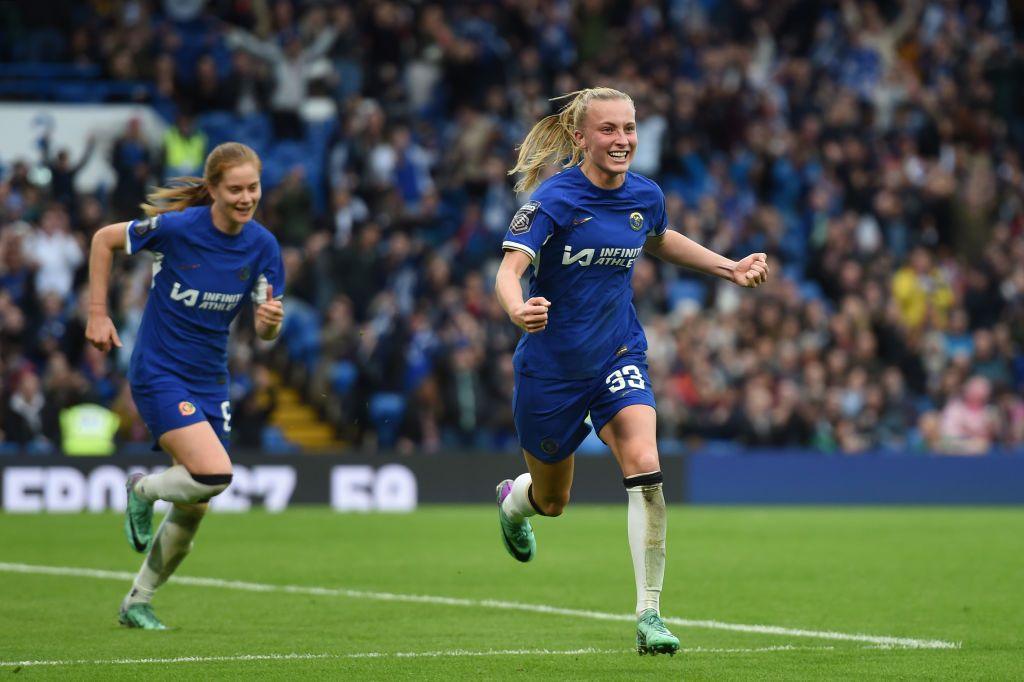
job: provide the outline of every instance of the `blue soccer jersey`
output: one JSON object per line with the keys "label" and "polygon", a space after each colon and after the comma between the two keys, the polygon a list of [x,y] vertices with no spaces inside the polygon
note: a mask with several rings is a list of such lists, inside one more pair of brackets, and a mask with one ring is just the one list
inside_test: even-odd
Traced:
{"label": "blue soccer jersey", "polygon": [[516,371],[526,375],[556,379],[585,379],[594,377],[622,354],[647,351],[647,342],[632,303],[631,273],[648,237],[663,235],[667,227],[664,194],[654,181],[628,171],[621,187],[609,190],[594,186],[577,165],[546,180],[512,218],[502,248],[522,251],[533,259],[529,297],[542,296],[551,302],[547,326],[543,331],[522,336],[514,356]]}
{"label": "blue soccer jersey", "polygon": [[256,221],[247,222],[238,235],[226,235],[213,225],[210,206],[200,206],[128,223],[126,250],[130,255],[145,250],[154,254],[152,285],[130,362],[129,377],[133,386],[151,384],[164,378],[176,377],[189,386],[224,386],[227,382],[227,346],[230,324],[245,303],[264,303],[269,283],[275,299],[284,295],[284,272],[278,243],[271,233]]}

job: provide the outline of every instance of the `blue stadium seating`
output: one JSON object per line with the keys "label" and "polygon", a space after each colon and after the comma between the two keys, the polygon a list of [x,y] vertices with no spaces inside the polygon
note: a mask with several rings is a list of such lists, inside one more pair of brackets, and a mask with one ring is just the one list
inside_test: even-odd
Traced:
{"label": "blue stadium seating", "polygon": [[330,371],[330,384],[335,394],[342,396],[347,395],[354,385],[358,377],[358,370],[355,364],[349,361],[340,361],[332,364]]}
{"label": "blue stadium seating", "polygon": [[371,422],[378,435],[379,447],[383,449],[393,448],[397,441],[399,430],[405,410],[405,399],[403,395],[398,393],[382,392],[373,395],[369,402],[369,413]]}
{"label": "blue stadium seating", "polygon": [[699,304],[703,304],[707,294],[707,284],[697,280],[684,278],[680,278],[669,283],[667,289],[668,299],[670,308],[675,308],[680,302],[687,301],[692,301]]}

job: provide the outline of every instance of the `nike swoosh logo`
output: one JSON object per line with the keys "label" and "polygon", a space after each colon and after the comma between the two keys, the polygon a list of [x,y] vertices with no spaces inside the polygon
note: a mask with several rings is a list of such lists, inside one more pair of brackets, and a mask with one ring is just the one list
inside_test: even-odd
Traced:
{"label": "nike swoosh logo", "polygon": [[594,216],[586,216],[582,217],[576,218],[572,221],[572,225],[578,225],[586,222],[592,219]]}

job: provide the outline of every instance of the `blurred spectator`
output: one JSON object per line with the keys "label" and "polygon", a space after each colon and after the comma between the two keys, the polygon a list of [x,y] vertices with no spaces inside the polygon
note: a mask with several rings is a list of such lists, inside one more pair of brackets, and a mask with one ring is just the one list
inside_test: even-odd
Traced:
{"label": "blurred spectator", "polygon": [[64,454],[72,456],[112,455],[117,448],[115,436],[119,425],[119,418],[115,412],[101,405],[89,403],[81,403],[62,409],[59,414],[61,434],[61,448]]}
{"label": "blurred spectator", "polygon": [[893,295],[899,305],[902,324],[913,329],[919,328],[927,321],[936,324],[943,324],[950,309],[954,302],[953,293],[948,282],[944,280],[943,273],[933,266],[931,254],[923,247],[916,247],[910,254],[908,263],[900,268],[893,277],[892,285]]}
{"label": "blurred spectator", "polygon": [[249,116],[265,110],[270,97],[272,84],[262,68],[247,51],[237,50],[232,55],[232,66],[230,79],[221,84],[228,105],[226,108],[231,109],[241,116]]}
{"label": "blurred spectator", "polygon": [[87,137],[86,148],[78,162],[72,164],[69,150],[65,148],[60,149],[54,158],[52,155],[50,135],[45,133],[40,142],[44,164],[49,168],[51,175],[51,194],[53,199],[62,204],[69,213],[74,214],[76,209],[77,199],[77,193],[75,189],[75,180],[78,174],[90,160],[96,147],[96,140],[94,134]]}
{"label": "blurred spectator", "polygon": [[941,420],[941,442],[940,451],[948,454],[979,455],[987,453],[995,443],[999,428],[998,415],[990,403],[991,393],[990,383],[985,377],[971,377],[964,387],[962,395],[952,399],[943,410]]}
{"label": "blurred spectator", "polygon": [[122,133],[115,141],[110,152],[110,162],[118,177],[111,197],[112,211],[123,218],[139,214],[141,204],[145,199],[147,187],[151,182],[152,168],[152,158],[146,142],[142,135],[141,121],[137,118],[131,118]]}
{"label": "blurred spectator", "polygon": [[263,433],[270,423],[270,418],[277,404],[277,394],[267,368],[257,364],[252,370],[251,381],[248,391],[239,399],[235,399],[232,410],[232,434],[234,443],[241,447],[255,449],[264,447]]}
{"label": "blurred spectator", "polygon": [[35,290],[39,296],[52,292],[62,299],[66,299],[70,296],[76,270],[84,263],[83,237],[71,234],[69,217],[66,209],[62,205],[53,204],[46,209],[41,217],[40,226],[25,240],[25,254],[37,267],[35,277]]}
{"label": "blurred spectator", "polygon": [[222,81],[217,69],[217,64],[213,56],[205,53],[198,61],[192,90],[187,96],[194,112],[198,115],[212,111],[227,111],[234,108],[236,101],[227,83]]}
{"label": "blurred spectator", "polygon": [[[302,35],[293,25],[283,27],[279,42],[259,39],[243,29],[233,29],[227,34],[228,43],[232,48],[244,50],[268,63],[274,72],[274,88],[271,98],[271,106],[275,136],[286,139],[301,138],[302,131],[300,109],[307,97],[309,80],[314,76],[317,61],[327,53],[337,36],[337,30],[332,26],[314,26],[315,36],[309,45],[305,47]],[[323,9],[317,8],[318,23],[322,22]]]}
{"label": "blurred spectator", "polygon": [[202,177],[207,151],[207,136],[196,127],[194,117],[190,114],[179,111],[174,125],[165,132],[163,142],[163,177],[165,181],[175,177]]}
{"label": "blurred spectator", "polygon": [[305,170],[301,164],[292,167],[283,181],[267,198],[267,203],[274,217],[271,223],[282,246],[301,246],[313,230],[313,199],[305,179]]}
{"label": "blurred spectator", "polygon": [[47,402],[41,389],[38,376],[30,369],[24,369],[14,379],[11,386],[12,390],[4,406],[3,430],[7,441],[21,446],[30,453],[43,453],[51,451],[59,438],[55,412]]}

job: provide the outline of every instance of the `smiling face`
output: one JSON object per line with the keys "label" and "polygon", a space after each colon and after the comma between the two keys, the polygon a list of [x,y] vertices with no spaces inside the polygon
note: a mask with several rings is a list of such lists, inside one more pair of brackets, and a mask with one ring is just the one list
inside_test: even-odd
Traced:
{"label": "smiling face", "polygon": [[634,108],[631,101],[626,99],[591,100],[588,106],[581,127],[574,132],[574,138],[584,153],[583,171],[592,182],[601,187],[614,188],[621,184],[629,167],[638,143]]}
{"label": "smiling face", "polygon": [[261,188],[259,172],[253,163],[246,162],[228,168],[224,173],[219,183],[210,186],[209,190],[213,200],[213,211],[215,216],[221,219],[214,222],[235,229],[252,219],[261,196]]}

